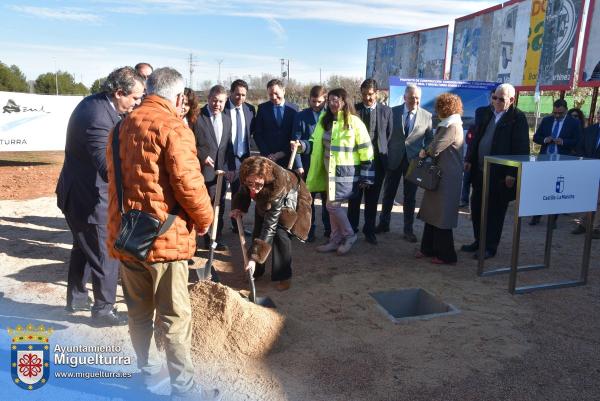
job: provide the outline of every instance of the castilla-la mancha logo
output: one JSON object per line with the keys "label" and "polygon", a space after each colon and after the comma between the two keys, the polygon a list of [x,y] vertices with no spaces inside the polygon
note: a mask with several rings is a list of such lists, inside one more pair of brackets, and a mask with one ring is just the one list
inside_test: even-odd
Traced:
{"label": "castilla-la mancha logo", "polygon": [[8,327],[8,333],[11,338],[11,374],[13,382],[18,386],[26,390],[35,390],[47,383],[50,374],[49,339],[53,332],[53,328],[46,328],[44,325],[36,326],[29,324],[25,328],[19,325],[14,329]]}

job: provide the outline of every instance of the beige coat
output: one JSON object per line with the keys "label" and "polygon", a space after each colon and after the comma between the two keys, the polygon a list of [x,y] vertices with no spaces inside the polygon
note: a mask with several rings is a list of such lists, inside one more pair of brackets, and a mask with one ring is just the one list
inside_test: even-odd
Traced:
{"label": "beige coat", "polygon": [[450,229],[457,226],[459,204],[461,192],[463,165],[463,147],[464,137],[461,124],[452,124],[447,127],[438,126],[433,140],[427,149],[427,153],[431,156],[437,157],[438,165],[441,169],[442,175],[437,191],[425,191],[420,210],[417,217],[427,223],[441,229]]}

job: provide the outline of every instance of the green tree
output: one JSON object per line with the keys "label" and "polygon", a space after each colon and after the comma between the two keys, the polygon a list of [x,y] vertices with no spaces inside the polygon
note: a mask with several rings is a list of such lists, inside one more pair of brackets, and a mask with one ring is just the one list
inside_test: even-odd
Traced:
{"label": "green tree", "polygon": [[25,76],[16,65],[8,66],[1,62],[0,63],[0,91],[19,92],[29,92],[29,87]]}
{"label": "green tree", "polygon": [[93,95],[102,91],[102,86],[104,82],[106,79],[106,77],[104,77],[95,80],[90,88],[90,91]]}
{"label": "green tree", "polygon": [[[59,71],[56,73],[50,72],[40,75],[36,80],[34,86],[35,93],[42,94],[56,94],[57,92],[61,95],[85,95],[89,93],[88,87],[81,83],[76,83],[74,77],[68,72]],[[56,82],[58,82],[58,92],[56,88]]]}

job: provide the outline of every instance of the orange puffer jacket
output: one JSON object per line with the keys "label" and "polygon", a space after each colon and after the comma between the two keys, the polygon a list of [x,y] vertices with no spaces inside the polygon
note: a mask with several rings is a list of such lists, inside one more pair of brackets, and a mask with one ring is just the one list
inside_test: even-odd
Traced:
{"label": "orange puffer jacket", "polygon": [[[181,207],[178,216],[166,233],[157,238],[146,259],[148,263],[191,259],[196,249],[196,228],[204,231],[213,221],[213,211],[201,171],[196,151],[195,138],[191,130],[185,126],[172,103],[156,95],[150,95],[145,98],[139,107],[132,112],[122,121],[119,134],[122,178],[124,195],[123,200],[125,211],[135,208],[156,216],[162,221],[166,220],[168,212],[178,203]],[[115,182],[112,148],[112,131],[107,146],[107,160],[109,183],[108,247],[112,256],[121,260],[135,260],[130,257],[115,250],[114,245],[120,226],[121,221]]]}

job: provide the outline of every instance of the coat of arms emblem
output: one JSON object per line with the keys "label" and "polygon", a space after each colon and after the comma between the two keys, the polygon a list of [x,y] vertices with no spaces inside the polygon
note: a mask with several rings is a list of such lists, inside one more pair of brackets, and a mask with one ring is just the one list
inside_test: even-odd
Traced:
{"label": "coat of arms emblem", "polygon": [[26,390],[35,390],[47,383],[50,373],[50,359],[49,344],[48,339],[53,332],[53,328],[47,328],[43,325],[37,326],[30,324],[25,327],[19,325],[14,329],[8,327],[8,333],[11,338],[11,371],[12,381],[18,386]]}

